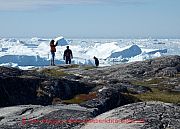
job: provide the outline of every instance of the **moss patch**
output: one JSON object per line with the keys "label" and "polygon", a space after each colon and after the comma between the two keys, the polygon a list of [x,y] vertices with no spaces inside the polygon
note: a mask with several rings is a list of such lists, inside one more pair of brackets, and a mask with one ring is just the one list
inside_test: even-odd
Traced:
{"label": "moss patch", "polygon": [[56,77],[60,77],[69,75],[70,74],[66,73],[61,69],[45,69],[41,71],[41,73],[49,76]]}
{"label": "moss patch", "polygon": [[84,70],[88,70],[96,68],[95,66],[83,66],[82,69]]}
{"label": "moss patch", "polygon": [[179,82],[177,78],[163,77],[159,78],[152,78],[148,80],[140,81],[136,81],[130,82],[135,85],[139,85],[148,87],[152,88],[156,88],[162,91],[171,91],[175,86],[179,85],[180,82]]}
{"label": "moss patch", "polygon": [[57,98],[54,98],[52,103],[55,104],[59,103],[74,104],[79,104],[86,101],[91,100],[97,97],[97,93],[95,92],[91,92],[88,94],[81,94],[77,95],[73,98],[69,100],[61,100]]}
{"label": "moss patch", "polygon": [[174,104],[180,103],[180,93],[174,93],[165,91],[161,91],[155,88],[151,90],[153,91],[151,92],[142,94],[134,95],[133,96],[141,100],[142,101],[160,101],[170,103],[176,103]]}
{"label": "moss patch", "polygon": [[148,80],[142,81],[135,81],[131,82],[132,84],[137,85],[146,86],[150,86],[161,83],[165,78],[153,78]]}
{"label": "moss patch", "polygon": [[68,68],[79,68],[79,65],[77,64],[69,64],[71,65],[66,65],[63,67]]}
{"label": "moss patch", "polygon": [[141,100],[137,97],[131,94],[123,93],[122,93],[125,97],[125,101],[128,103],[132,103],[141,102],[143,100]]}
{"label": "moss patch", "polygon": [[[167,77],[161,77],[157,78],[152,78],[147,80],[141,81],[137,81],[131,82],[132,84],[144,86],[151,88],[152,92],[144,93],[145,94],[132,95],[143,101],[159,101],[171,103],[180,103],[180,94],[179,92],[175,92],[171,91],[173,90],[175,86],[179,85],[179,80],[178,82],[177,78]],[[175,80],[177,81],[174,81]]]}
{"label": "moss patch", "polygon": [[177,74],[174,76],[179,77],[180,77],[180,74]]}
{"label": "moss patch", "polygon": [[52,104],[54,105],[59,104],[63,103],[61,102],[63,101],[59,98],[53,98]]}

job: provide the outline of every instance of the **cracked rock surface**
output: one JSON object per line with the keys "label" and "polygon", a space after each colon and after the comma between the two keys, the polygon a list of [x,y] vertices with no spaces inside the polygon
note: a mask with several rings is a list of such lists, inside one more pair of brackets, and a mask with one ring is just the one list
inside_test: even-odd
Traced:
{"label": "cracked rock surface", "polygon": [[[81,129],[144,129],[180,129],[180,106],[168,103],[156,102],[145,102],[133,103],[138,101],[130,95],[139,95],[153,92],[152,88],[158,89],[160,94],[163,90],[179,95],[180,91],[180,56],[168,56],[164,57],[140,62],[135,62],[126,64],[116,65],[109,67],[100,67],[86,70],[82,67],[69,68],[70,66],[63,67],[59,66],[43,68],[35,70],[24,71],[19,69],[14,68],[0,67],[0,129],[46,129]],[[73,122],[67,120],[83,120]],[[178,103],[180,102],[180,98],[176,97]],[[57,120],[66,120],[61,123]],[[90,119],[95,122],[86,121]],[[115,120],[112,122],[106,120],[108,120]],[[169,103],[173,101],[165,101]],[[120,123],[116,122],[120,119]]]}
{"label": "cracked rock surface", "polygon": [[[180,129],[180,106],[175,105],[168,103],[158,102],[152,101],[150,102],[141,102],[127,105],[120,107],[119,107],[108,112],[102,114],[94,118],[94,122],[90,122],[85,126],[80,129]],[[103,120],[108,120],[106,121],[101,121]],[[129,123],[125,123],[129,121]],[[120,121],[123,120],[125,121]]]}
{"label": "cracked rock surface", "polygon": [[93,117],[93,113],[95,109],[89,109],[75,105],[52,105],[48,106],[30,105],[18,105],[20,106],[16,106],[1,108],[0,111],[0,129],[38,129],[65,129],[69,129],[74,128],[78,129],[81,125],[82,127],[83,122],[79,122],[67,121],[70,120],[84,120],[89,119]]}
{"label": "cracked rock surface", "polygon": [[[1,108],[0,111],[0,128],[22,129],[20,128],[34,129],[38,128],[39,129],[49,128],[58,129],[98,129],[110,129],[108,128],[115,129],[180,129],[180,106],[175,105],[167,103],[151,101],[149,102],[142,102],[130,104],[120,107],[104,113],[94,118],[94,113],[96,109],[92,109],[81,107],[77,105],[62,105],[49,106],[29,105],[25,105],[9,107]],[[67,120],[83,120],[74,122]],[[61,123],[60,121],[58,124],[57,120],[65,120]],[[89,119],[91,121],[85,121]]]}

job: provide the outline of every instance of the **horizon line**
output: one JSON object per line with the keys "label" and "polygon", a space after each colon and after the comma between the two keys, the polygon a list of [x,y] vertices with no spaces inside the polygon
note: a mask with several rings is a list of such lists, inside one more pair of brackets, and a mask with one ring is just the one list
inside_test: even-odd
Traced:
{"label": "horizon line", "polygon": [[[180,39],[180,37],[176,36],[167,36],[169,37],[165,36],[166,37],[160,36],[155,37],[157,36],[128,36],[130,37],[124,36],[118,36],[120,37],[116,36],[114,37],[108,36],[110,37],[106,36],[108,37],[98,36],[99,37],[93,36],[64,36],[60,35],[66,39]],[[46,38],[51,39],[52,37],[52,39],[56,37],[57,37],[61,36],[59,35],[55,36],[0,36],[0,39],[5,38]]]}

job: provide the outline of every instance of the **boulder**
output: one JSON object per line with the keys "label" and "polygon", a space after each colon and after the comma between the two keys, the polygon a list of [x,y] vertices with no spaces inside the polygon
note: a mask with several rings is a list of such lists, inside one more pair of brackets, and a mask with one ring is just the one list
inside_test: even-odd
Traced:
{"label": "boulder", "polygon": [[80,105],[84,107],[91,108],[95,108],[99,109],[97,110],[97,114],[100,114],[104,112],[114,108],[118,106],[120,106],[126,104],[125,98],[124,95],[123,95],[114,89],[112,88],[107,88],[109,89],[104,89],[100,92],[98,92],[97,98],[81,103]]}

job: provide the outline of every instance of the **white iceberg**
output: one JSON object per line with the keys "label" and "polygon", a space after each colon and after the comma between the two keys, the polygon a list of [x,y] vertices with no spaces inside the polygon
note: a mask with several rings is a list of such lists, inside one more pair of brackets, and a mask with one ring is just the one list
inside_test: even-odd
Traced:
{"label": "white iceberg", "polygon": [[2,48],[2,44],[0,44],[0,53],[3,49]]}
{"label": "white iceberg", "polygon": [[[105,39],[73,39],[73,41],[70,45],[68,41],[61,36],[54,39],[56,43],[57,40],[58,44],[56,48],[55,64],[64,64],[63,55],[65,49],[68,44],[73,53],[72,63],[83,65],[83,64],[94,65],[94,61],[93,57],[96,56],[100,62],[100,66],[107,66],[111,65],[115,63],[120,63],[136,61],[140,61],[153,58],[162,56],[165,54],[167,55],[172,53],[179,54],[179,46],[180,40],[161,40],[166,43],[165,45],[159,44],[161,45],[154,45],[153,43],[154,41],[139,39],[138,40],[132,39],[113,40]],[[0,39],[0,64],[3,64],[14,67],[16,63],[19,67],[22,66],[36,66],[34,67],[49,65],[49,60],[51,56],[50,51],[50,47],[49,45],[50,39],[35,38],[25,39],[4,38]],[[173,42],[174,44],[170,43]],[[135,42],[135,44],[132,43]]]}
{"label": "white iceberg", "polygon": [[117,57],[126,58],[130,58],[138,55],[142,53],[142,52],[141,48],[137,45],[133,45],[128,48],[121,51],[115,52],[114,52],[107,58],[119,58]]}
{"label": "white iceberg", "polygon": [[89,47],[86,51],[86,54],[92,58],[95,56],[101,59],[105,59],[110,56],[112,52],[121,50],[122,48],[119,47],[116,42],[110,42],[112,43],[108,43],[100,44],[102,43],[97,43],[93,46]]}
{"label": "white iceberg", "polygon": [[65,38],[61,36],[59,37],[58,37],[54,39],[56,43],[57,42],[58,42],[58,46],[64,46],[68,45],[68,41],[64,39]]}
{"label": "white iceberg", "polygon": [[0,66],[9,67],[11,67],[18,68],[18,64],[10,62],[8,63],[4,63],[0,64]]}

